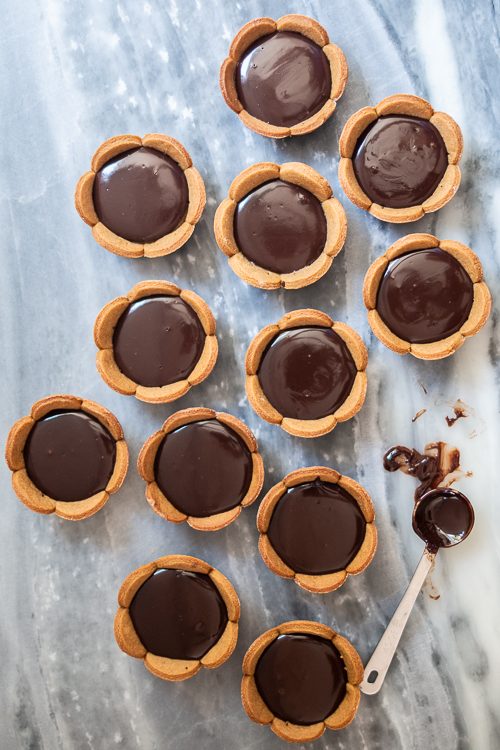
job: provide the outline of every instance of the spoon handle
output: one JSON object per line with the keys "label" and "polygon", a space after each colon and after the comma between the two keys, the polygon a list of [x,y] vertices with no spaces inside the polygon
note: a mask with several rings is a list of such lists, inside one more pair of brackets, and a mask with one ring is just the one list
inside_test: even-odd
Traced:
{"label": "spoon handle", "polygon": [[360,687],[362,692],[369,695],[376,694],[381,688],[406,624],[415,602],[424,582],[434,563],[435,555],[426,549],[419,563],[402,599],[367,664],[364,671],[364,677]]}

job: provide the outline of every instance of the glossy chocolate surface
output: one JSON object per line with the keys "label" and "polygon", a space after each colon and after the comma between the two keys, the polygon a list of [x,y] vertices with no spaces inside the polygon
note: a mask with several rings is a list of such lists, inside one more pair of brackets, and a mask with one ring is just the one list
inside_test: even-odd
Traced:
{"label": "glossy chocolate surface", "polygon": [[461,493],[453,489],[447,488],[437,488],[425,494],[415,507],[413,519],[413,527],[417,534],[424,540],[431,551],[436,551],[440,548],[453,546],[464,540],[471,532],[474,522],[474,512],[469,500]]}
{"label": "glossy chocolate surface", "polygon": [[141,243],[151,243],[176,229],[183,221],[187,211],[189,198],[187,182],[182,170],[176,162],[165,154],[152,148],[142,147],[123,152],[108,161],[96,174],[93,189],[93,200],[96,213],[103,224],[117,235],[132,242]]}
{"label": "glossy chocolate surface", "polygon": [[334,413],[350,394],[357,373],[355,364],[347,346],[343,341],[332,329],[318,326],[308,326],[283,331],[273,339],[263,354],[258,372],[260,384],[270,403],[285,417],[307,420],[318,419]]}
{"label": "glossy chocolate surface", "polygon": [[395,259],[390,262],[380,282],[377,295],[376,308],[381,318],[391,331],[403,340],[418,344],[431,343],[445,338],[458,331],[468,318],[473,302],[473,282],[461,264],[450,254],[438,248],[432,248],[412,251]]}
{"label": "glossy chocolate surface", "polygon": [[340,654],[331,641],[308,634],[287,634],[280,636],[269,645],[260,658],[257,664],[254,677],[260,695],[273,714],[284,721],[300,725],[310,725],[324,720],[338,707],[346,694],[347,674]]}
{"label": "glossy chocolate surface", "polygon": [[439,481],[440,471],[440,461],[438,456],[423,454],[414,449],[403,446],[394,446],[388,450],[384,456],[383,463],[386,470],[390,472],[400,471],[414,477],[420,482],[415,493],[415,499],[417,500],[432,487],[435,486],[436,480]]}
{"label": "glossy chocolate surface", "polygon": [[448,154],[443,140],[439,132],[430,121],[405,115],[381,116],[369,125],[358,141],[352,158],[355,176],[359,184],[365,193],[373,202],[389,208],[404,208],[419,205],[433,194],[443,177],[448,165]]}
{"label": "glossy chocolate surface", "polygon": [[115,440],[104,426],[96,419],[82,411],[76,410],[55,410],[36,422],[31,431],[24,448],[24,458],[28,475],[39,490],[54,500],[72,502],[86,499],[105,489],[114,469],[116,450]]}
{"label": "glossy chocolate surface", "polygon": [[177,509],[188,515],[198,517],[206,517],[226,511],[237,506],[246,495],[252,478],[252,455],[239,436],[230,428],[215,419],[211,419],[187,424],[166,435],[158,450],[155,463],[155,474],[157,483],[164,494]]}
{"label": "glossy chocolate surface", "polygon": [[271,271],[278,273],[289,273],[307,266],[319,257],[325,245],[327,233],[325,215],[320,202],[312,193],[300,186],[277,179],[266,183],[256,188],[237,204],[234,220],[234,234],[237,246],[246,257],[257,265]]}
{"label": "glossy chocolate surface", "polygon": [[198,317],[193,309],[178,296],[168,296],[158,295],[140,299],[132,303],[124,312],[117,323],[113,337],[114,358],[119,369],[134,382],[147,387],[159,387],[185,379],[192,371],[200,358],[205,342],[205,333]]}
{"label": "glossy chocolate surface", "polygon": [[330,66],[327,58],[320,47],[308,38],[298,33],[283,31],[262,37],[252,44],[245,52],[238,63],[235,78],[238,97],[244,108],[253,116],[268,123],[278,126],[290,127],[304,121],[319,111],[330,97],[332,83]]}
{"label": "glossy chocolate surface", "polygon": [[220,638],[228,622],[227,609],[219,592],[208,575],[173,569],[159,569],[148,579],[140,587],[130,605],[129,612],[136,632],[141,642],[150,653],[168,658],[193,660],[202,658]]}
{"label": "glossy chocolate surface", "polygon": [[353,497],[339,486],[318,480],[289,488],[275,506],[267,533],[273,547],[283,561],[295,572],[313,575],[329,573],[344,570],[356,555],[365,537],[366,523],[358,504]]}

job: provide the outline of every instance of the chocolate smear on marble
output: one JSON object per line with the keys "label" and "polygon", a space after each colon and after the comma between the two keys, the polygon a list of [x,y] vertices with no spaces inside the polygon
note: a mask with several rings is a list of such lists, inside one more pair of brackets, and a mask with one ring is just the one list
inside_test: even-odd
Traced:
{"label": "chocolate smear on marble", "polygon": [[400,471],[416,478],[419,482],[414,495],[416,503],[428,490],[439,487],[448,487],[464,475],[460,468],[460,453],[458,449],[444,442],[434,442],[426,445],[422,454],[416,449],[400,445],[394,446],[385,453],[383,461],[385,469],[390,472]]}

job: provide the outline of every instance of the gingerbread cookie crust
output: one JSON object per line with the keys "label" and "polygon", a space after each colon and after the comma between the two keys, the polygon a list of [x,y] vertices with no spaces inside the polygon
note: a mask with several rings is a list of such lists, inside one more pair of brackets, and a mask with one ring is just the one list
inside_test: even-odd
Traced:
{"label": "gingerbread cookie crust", "polygon": [[[367,350],[360,336],[350,327],[343,323],[335,322],[326,313],[311,309],[301,309],[286,314],[275,324],[266,326],[254,337],[247,351],[245,360],[247,396],[252,407],[259,416],[266,421],[280,426],[284,431],[299,437],[313,438],[326,434],[335,428],[337,423],[349,420],[361,409],[365,399],[367,384],[366,369],[368,358]],[[263,390],[259,377],[259,370],[264,355],[274,339],[282,332],[302,327],[319,327],[323,330],[331,329],[346,346],[352,360],[355,374],[350,392],[345,399],[332,414],[316,419],[299,419],[286,417],[273,407]]]}
{"label": "gingerbread cookie crust", "polygon": [[[327,467],[315,466],[296,470],[288,474],[279,482],[270,489],[260,505],[257,517],[257,526],[259,533],[259,551],[267,567],[278,576],[294,580],[300,587],[315,593],[328,593],[342,586],[349,575],[357,575],[366,569],[374,557],[377,546],[377,531],[374,523],[375,515],[372,501],[365,489],[355,481]],[[365,521],[363,538],[352,560],[342,570],[319,574],[313,574],[295,571],[280,556],[274,547],[268,532],[274,512],[279,502],[290,489],[318,481],[337,486],[346,492],[357,504]],[[304,507],[302,511],[306,528],[308,508]],[[290,542],[290,536],[287,532],[287,542]],[[319,543],[318,539],[311,541]]]}
{"label": "gingerbread cookie crust", "polygon": [[[169,555],[158,559],[139,568],[131,573],[122,584],[118,596],[119,607],[115,618],[114,627],[115,638],[120,649],[130,656],[141,659],[148,670],[158,678],[169,681],[181,681],[191,678],[203,668],[214,669],[222,665],[232,654],[236,646],[238,635],[238,623],[240,616],[240,605],[238,597],[231,583],[224,575],[204,561],[197,558],[183,555]],[[158,570],[178,570],[208,576],[220,595],[227,609],[227,623],[223,632],[218,640],[201,659],[177,659],[159,656],[147,651],[135,630],[130,613],[130,607],[141,586]]]}
{"label": "gingerbread cookie crust", "polygon": [[[98,314],[94,328],[94,340],[99,350],[97,354],[97,369],[107,384],[116,391],[125,395],[133,395],[139,400],[151,403],[165,403],[173,401],[186,394],[192,386],[199,384],[209,376],[216,362],[218,351],[215,320],[207,304],[194,292],[181,289],[171,282],[152,280],[137,283],[125,296],[121,296],[109,302]],[[164,297],[179,298],[187,307],[193,311],[201,326],[205,335],[205,341],[199,358],[191,372],[177,381],[166,385],[153,387],[139,384],[126,375],[119,369],[114,352],[114,338],[115,330],[122,316],[132,304],[140,300],[155,297]]]}
{"label": "gingerbread cookie crust", "polygon": [[[363,677],[363,665],[356,650],[349,641],[327,626],[319,623],[307,621],[289,621],[265,632],[251,644],[243,660],[243,674],[241,692],[243,707],[251,720],[262,725],[268,725],[275,734],[282,739],[289,742],[305,743],[320,738],[326,729],[338,730],[346,727],[354,719],[359,705],[360,697],[359,685]],[[346,673],[345,695],[334,711],[323,720],[310,725],[298,724],[283,720],[274,715],[264,701],[257,687],[255,676],[259,661],[266,649],[281,636],[290,634],[306,634],[332,643],[343,661]]]}
{"label": "gingerbread cookie crust", "polygon": [[[330,41],[327,31],[315,20],[301,14],[288,14],[276,20],[266,17],[254,19],[243,26],[232,41],[228,56],[223,62],[220,72],[220,86],[227,105],[237,114],[244,125],[260,135],[275,138],[281,138],[306,134],[320,127],[334,112],[337,100],[341,97],[347,81],[348,71],[346,59],[341,49]],[[237,76],[239,64],[251,46],[261,39],[265,42],[271,36],[281,32],[288,35],[292,34],[310,41],[322,51],[326,57],[329,68],[331,86],[320,109],[304,119],[290,126],[274,125],[249,113],[245,108],[238,93]]]}
{"label": "gingerbread cookie crust", "polygon": [[[263,289],[298,289],[314,283],[328,271],[335,257],[343,247],[347,231],[347,222],[345,212],[341,204],[333,195],[330,185],[317,171],[305,164],[297,162],[291,162],[280,165],[270,162],[261,162],[253,165],[242,171],[231,183],[228,195],[217,208],[214,221],[214,228],[216,240],[220,248],[228,258],[230,267],[242,280],[251,285]],[[265,268],[247,258],[238,245],[235,236],[235,217],[239,204],[261,186],[278,180],[306,190],[320,202],[326,223],[326,238],[319,256],[308,265],[288,273],[279,273]]]}
{"label": "gingerbread cookie crust", "polygon": [[[391,245],[385,253],[374,261],[366,274],[363,287],[363,299],[368,312],[368,319],[373,332],[383,344],[398,354],[411,354],[417,358],[430,360],[443,358],[452,355],[464,342],[466,338],[474,335],[485,325],[491,310],[491,296],[488,288],[483,279],[483,270],[479,259],[471,249],[464,244],[451,240],[440,240],[431,234],[417,233],[404,236]],[[469,277],[472,285],[472,304],[467,318],[459,330],[445,338],[427,343],[412,343],[397,336],[383,321],[377,309],[377,298],[381,282],[390,263],[396,259],[411,252],[431,248],[437,248],[453,257]]]}
{"label": "gingerbread cookie crust", "polygon": [[[91,159],[91,170],[82,175],[77,184],[75,192],[75,206],[82,219],[91,227],[94,238],[102,247],[115,254],[131,258],[164,256],[174,252],[185,244],[190,237],[204,210],[206,199],[205,189],[202,177],[194,166],[187,150],[174,138],[162,134],[152,133],[141,137],[128,134],[111,137],[99,146]],[[187,185],[187,208],[180,224],[163,236],[151,242],[130,241],[110,230],[99,218],[94,201],[94,188],[97,174],[112,160],[123,154],[142,148],[155,151],[173,161],[181,169]]]}
{"label": "gingerbread cookie crust", "polygon": [[[176,523],[187,522],[191,527],[201,531],[216,531],[230,525],[240,514],[242,509],[252,504],[258,496],[262,488],[264,477],[263,461],[253,434],[243,422],[232,415],[205,408],[189,408],[175,413],[166,420],[161,429],[149,437],[141,449],[138,459],[138,471],[146,483],[146,499],[156,513],[169,521]],[[158,452],[166,436],[184,426],[207,420],[216,420],[236,434],[251,455],[252,471],[251,478],[244,496],[236,506],[225,511],[206,516],[189,515],[176,508],[158,485],[155,469]],[[190,467],[186,465],[184,470],[189,471]]]}
{"label": "gingerbread cookie crust", "polygon": [[[101,405],[89,400],[70,395],[53,395],[44,398],[33,404],[29,415],[18,420],[11,429],[7,439],[5,456],[8,466],[12,473],[12,486],[19,499],[32,511],[43,514],[54,514],[67,520],[78,521],[93,515],[104,506],[111,494],[116,493],[123,483],[128,469],[128,450],[120,424],[114,415]],[[38,488],[28,474],[25,457],[25,448],[36,424],[53,413],[76,412],[80,411],[103,426],[115,443],[114,462],[111,474],[104,488],[90,497],[79,500],[66,501],[49,497]]]}
{"label": "gingerbread cookie crust", "polygon": [[[417,96],[406,94],[395,94],[384,99],[373,107],[364,107],[350,117],[343,129],[339,142],[340,155],[339,170],[339,179],[342,187],[347,196],[355,205],[367,211],[380,220],[395,223],[403,223],[415,221],[428,213],[438,210],[451,200],[459,187],[461,176],[458,164],[462,155],[463,145],[461,130],[455,121],[448,115],[442,112],[436,112],[427,101]],[[429,122],[438,132],[444,144],[448,158],[448,164],[442,178],[432,194],[426,199],[416,205],[405,207],[391,208],[371,200],[362,189],[356,176],[353,161],[358,142],[365,132],[380,118],[388,116],[417,118]]]}

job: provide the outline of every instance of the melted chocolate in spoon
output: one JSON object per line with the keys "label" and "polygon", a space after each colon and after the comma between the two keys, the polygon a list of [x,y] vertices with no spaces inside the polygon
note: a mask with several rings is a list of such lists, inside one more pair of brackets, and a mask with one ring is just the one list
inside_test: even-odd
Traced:
{"label": "melted chocolate in spoon", "polygon": [[437,552],[439,548],[454,546],[463,541],[470,533],[474,524],[474,509],[466,496],[456,490],[449,488],[437,488],[424,494],[415,506],[413,516],[413,527],[415,531],[426,543],[427,549],[432,552]]}

